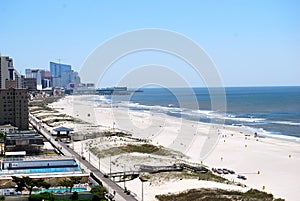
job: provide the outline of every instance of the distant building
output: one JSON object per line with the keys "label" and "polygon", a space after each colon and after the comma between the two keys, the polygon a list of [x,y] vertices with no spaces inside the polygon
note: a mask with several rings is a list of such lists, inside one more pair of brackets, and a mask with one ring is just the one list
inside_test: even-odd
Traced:
{"label": "distant building", "polygon": [[42,89],[51,87],[51,83],[50,82],[51,78],[50,71],[46,70],[36,69],[27,69],[26,68],[25,73],[26,78],[35,78],[36,80],[36,86],[37,90],[41,90]]}
{"label": "distant building", "polygon": [[72,69],[71,65],[64,64],[52,62],[50,62],[50,73],[51,77],[60,77],[62,76],[62,72],[68,72],[72,71]]}
{"label": "distant building", "polygon": [[69,71],[71,72],[64,72],[62,73],[61,82],[61,87],[67,88],[71,85],[69,84],[73,84],[74,86],[73,88],[77,86],[78,84],[76,82],[78,75],[78,73],[73,71]]}
{"label": "distant building", "polygon": [[9,124],[10,124],[17,127],[21,130],[28,130],[28,106],[27,89],[17,89],[11,88],[9,89],[0,89],[0,125]]}
{"label": "distant building", "polygon": [[37,89],[37,82],[36,78],[24,78],[24,88],[27,88],[29,92],[30,91],[36,91]]}
{"label": "distant building", "polygon": [[[23,88],[23,85],[22,87],[24,77],[16,70],[14,68],[14,75],[13,80],[17,81],[16,82],[16,87],[14,88]],[[7,86],[6,88],[8,88]]]}
{"label": "distant building", "polygon": [[[9,87],[18,88],[22,88],[22,77],[14,67],[13,64],[13,59],[7,56],[1,56],[0,54],[0,89],[11,88]],[[6,86],[6,82],[8,85],[10,86]],[[14,82],[9,82],[11,81],[16,81]]]}
{"label": "distant building", "polygon": [[42,148],[44,145],[43,138],[35,132],[22,132],[18,133],[6,133],[4,137],[4,148],[5,152],[9,152],[26,151],[26,154],[38,154],[41,152]]}
{"label": "distant building", "polygon": [[52,86],[55,87],[60,87],[67,88],[71,85],[69,84],[74,84],[75,87],[79,85],[80,83],[80,79],[77,72],[73,71],[71,67],[71,65],[64,64],[52,62],[50,62],[50,72],[52,80]]}
{"label": "distant building", "polygon": [[42,88],[44,89],[52,87],[51,86],[51,78],[47,79],[43,79],[42,82]]}

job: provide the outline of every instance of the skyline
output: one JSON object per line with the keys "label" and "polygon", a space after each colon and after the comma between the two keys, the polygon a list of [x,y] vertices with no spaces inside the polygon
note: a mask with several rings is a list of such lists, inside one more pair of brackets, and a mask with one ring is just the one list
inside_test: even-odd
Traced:
{"label": "skyline", "polygon": [[[176,3],[169,1],[135,2],[131,4],[119,1],[109,2],[81,1],[48,1],[44,2],[34,1],[21,2],[17,1],[10,1],[0,6],[0,16],[5,25],[0,32],[0,51],[3,56],[13,57],[15,68],[24,75],[26,68],[32,68],[49,69],[49,62],[51,61],[71,64],[74,70],[78,71],[86,59],[97,47],[113,37],[129,31],[146,28],[154,28],[174,31],[196,42],[208,55],[214,63],[225,86],[300,86],[300,63],[299,59],[300,45],[300,15],[297,11],[300,7],[300,3],[296,1],[228,1],[224,2],[212,1],[190,1],[186,3]],[[141,53],[135,55],[131,55],[118,63],[117,69],[123,67],[130,70],[132,66],[147,65],[155,63],[163,65],[166,63],[176,70],[182,73],[182,62],[163,54],[156,54]],[[118,70],[105,78],[103,85],[112,86],[120,77],[112,75]],[[194,86],[202,85],[199,80],[190,74],[186,78]]]}

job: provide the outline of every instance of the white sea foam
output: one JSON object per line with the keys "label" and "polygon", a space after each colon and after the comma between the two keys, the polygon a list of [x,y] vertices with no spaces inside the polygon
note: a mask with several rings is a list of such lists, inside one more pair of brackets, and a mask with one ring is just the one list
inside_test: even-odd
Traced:
{"label": "white sea foam", "polygon": [[277,139],[288,140],[293,141],[300,142],[300,137],[293,136],[283,135],[279,133],[267,131],[262,128],[256,128],[245,126],[241,126],[252,132],[253,133],[259,133],[257,134],[261,136],[268,137]]}
{"label": "white sea foam", "polygon": [[[269,123],[280,124],[285,125],[300,126],[300,123],[296,122],[286,121],[268,121],[264,118],[244,117],[237,117],[233,114],[228,114],[224,115],[220,113],[208,110],[194,110],[185,108],[171,107],[155,105],[151,106],[147,105],[142,105],[138,103],[129,101],[121,101],[119,102],[113,101],[115,105],[123,107],[137,109],[141,112],[149,112],[147,111],[159,112],[185,115],[186,117],[190,117],[192,120],[196,117],[211,119],[222,119],[234,121],[240,123],[233,124],[233,126],[237,126],[248,129],[253,133],[258,133],[259,135],[268,137],[295,141],[300,142],[300,138],[267,131],[262,128],[255,128],[247,126],[244,126],[244,124],[251,123],[260,124]],[[112,100],[104,96],[98,96],[95,100],[105,104],[111,104]]]}
{"label": "white sea foam", "polygon": [[260,118],[253,118],[239,117],[239,118],[227,116],[226,115],[225,119],[230,120],[242,122],[250,122],[257,123],[255,122],[260,123],[266,121],[266,119]]}
{"label": "white sea foam", "polygon": [[278,124],[289,125],[296,126],[300,126],[300,123],[287,121],[271,121],[271,123]]}

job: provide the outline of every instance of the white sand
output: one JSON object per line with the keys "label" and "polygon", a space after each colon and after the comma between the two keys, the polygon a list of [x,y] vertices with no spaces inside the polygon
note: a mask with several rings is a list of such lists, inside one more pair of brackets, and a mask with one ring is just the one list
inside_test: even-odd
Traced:
{"label": "white sand", "polygon": [[[247,133],[240,128],[232,128],[227,126],[220,128],[206,124],[202,124],[148,111],[147,112],[133,111],[123,108],[112,108],[104,107],[88,100],[94,96],[69,96],[57,102],[52,104],[52,107],[64,113],[102,127],[111,129],[116,128],[130,132],[135,137],[149,139],[155,144],[164,146],[181,152],[189,156],[191,161],[199,163],[203,160],[203,163],[212,167],[225,167],[233,170],[237,173],[247,176],[247,181],[237,179],[235,175],[226,175],[227,179],[238,181],[245,183],[248,187],[263,190],[263,185],[266,191],[271,193],[278,197],[284,198],[291,201],[298,200],[298,190],[300,187],[298,169],[300,166],[300,144],[295,142],[284,141],[268,138],[255,138],[251,133]],[[231,186],[210,182],[208,186],[207,182],[195,180],[184,180],[180,181],[168,182],[159,186],[151,185],[145,183],[145,200],[154,200],[155,194],[162,194],[182,191],[188,189],[204,187],[215,187],[235,189],[237,186]],[[210,131],[215,137],[218,133],[220,137],[217,144],[207,157],[204,158],[200,153]],[[136,193],[140,196],[141,185],[139,180],[128,182],[128,189]],[[101,171],[109,172],[109,158],[105,158],[101,160]],[[75,143],[74,146],[77,151],[81,153],[80,143]],[[98,161],[96,157],[92,160],[97,168]],[[116,156],[110,160],[117,160]],[[250,136],[245,137],[245,134],[250,134]],[[88,158],[88,152],[84,153]]]}

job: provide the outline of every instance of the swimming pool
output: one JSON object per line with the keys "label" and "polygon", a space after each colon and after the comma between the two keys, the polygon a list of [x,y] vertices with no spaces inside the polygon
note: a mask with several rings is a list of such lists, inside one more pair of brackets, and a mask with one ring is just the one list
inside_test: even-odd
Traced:
{"label": "swimming pool", "polygon": [[73,172],[80,171],[80,167],[78,166],[76,167],[67,167],[51,168],[47,168],[31,169],[26,169],[25,172],[28,173],[44,173],[51,172],[49,173],[54,172]]}
{"label": "swimming pool", "polygon": [[[69,192],[70,190],[70,188],[66,188],[62,187],[63,188],[54,188],[44,189],[40,191],[35,192],[38,193],[47,192],[54,193],[62,193]],[[79,192],[88,191],[87,188],[83,187],[74,187],[73,189],[72,187],[72,192],[76,192],[74,191]]]}

